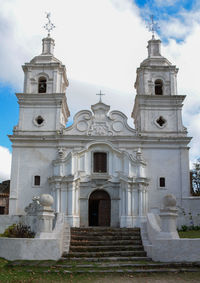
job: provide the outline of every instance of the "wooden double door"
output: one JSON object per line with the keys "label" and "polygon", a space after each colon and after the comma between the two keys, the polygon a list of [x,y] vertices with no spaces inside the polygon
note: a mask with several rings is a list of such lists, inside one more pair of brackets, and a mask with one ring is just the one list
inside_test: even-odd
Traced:
{"label": "wooden double door", "polygon": [[90,195],[89,202],[89,226],[110,226],[111,210],[111,202],[109,194],[106,191],[102,190],[96,190]]}

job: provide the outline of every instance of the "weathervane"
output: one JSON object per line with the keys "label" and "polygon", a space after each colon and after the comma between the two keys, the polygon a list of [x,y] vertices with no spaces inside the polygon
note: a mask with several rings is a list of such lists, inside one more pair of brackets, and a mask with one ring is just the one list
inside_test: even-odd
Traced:
{"label": "weathervane", "polygon": [[106,94],[101,93],[101,89],[99,94],[95,94],[98,95],[99,95],[99,98],[100,96],[99,102],[102,102],[101,96]]}
{"label": "weathervane", "polygon": [[146,27],[150,30],[148,31],[152,32],[152,39],[156,38],[154,36],[155,31],[158,31],[159,27],[160,28],[157,22],[154,21],[154,17],[152,14],[150,17],[150,21],[147,22],[147,26]]}
{"label": "weathervane", "polygon": [[51,14],[50,12],[47,13],[46,11],[46,17],[48,20],[48,21],[44,26],[44,27],[48,32],[48,37],[50,37],[50,33],[52,29],[53,30],[55,27],[56,26],[52,23],[50,18]]}

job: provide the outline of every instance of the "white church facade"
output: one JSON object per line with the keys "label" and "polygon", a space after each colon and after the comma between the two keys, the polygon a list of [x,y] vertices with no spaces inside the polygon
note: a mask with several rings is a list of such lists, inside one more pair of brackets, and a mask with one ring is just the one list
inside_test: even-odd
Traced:
{"label": "white church facade", "polygon": [[75,115],[72,126],[66,127],[67,120],[70,115],[67,102],[66,93],[68,82],[65,66],[59,60],[54,57],[54,40],[49,37],[43,39],[43,45],[42,54],[34,58],[23,66],[24,76],[24,93],[17,93],[19,108],[19,122],[9,137],[13,145],[9,210],[10,215],[21,215],[34,197],[43,194],[51,194],[54,199],[54,210],[58,213],[64,213],[65,221],[72,227],[104,226],[119,227],[139,227],[150,211],[159,211],[161,201],[166,194],[172,194],[176,197],[178,206],[183,207],[183,200],[190,197],[189,160],[189,150],[188,145],[191,139],[187,135],[187,131],[182,122],[182,108],[185,97],[177,94],[177,77],[178,69],[161,55],[161,41],[153,38],[148,42],[148,58],[143,61],[137,71],[137,75],[135,84],[136,94],[131,115],[134,121],[135,127],[131,128],[127,123],[127,117],[120,111],[109,111],[110,107],[101,101],[91,106],[91,110],[82,110]]}

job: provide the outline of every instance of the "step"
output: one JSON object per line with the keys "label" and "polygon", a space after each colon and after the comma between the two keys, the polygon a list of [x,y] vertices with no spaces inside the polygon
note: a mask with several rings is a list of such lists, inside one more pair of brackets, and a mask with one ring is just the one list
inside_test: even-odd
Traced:
{"label": "step", "polygon": [[113,231],[106,231],[102,232],[98,231],[93,231],[89,232],[91,231],[86,232],[80,231],[71,231],[71,236],[85,235],[92,236],[140,236],[140,232],[139,231],[137,232],[133,232],[121,231],[117,232]]}
{"label": "step", "polygon": [[79,241],[72,239],[71,242],[71,246],[80,246],[78,245],[85,246],[111,246],[128,245],[142,245],[142,241],[140,240],[119,240],[109,241],[105,240],[105,241],[100,240],[98,241],[91,241],[85,240]]}
{"label": "step", "polygon": [[200,269],[196,268],[163,268],[155,269],[157,268],[151,269],[146,269],[148,270],[140,269],[136,269],[107,269],[106,270],[96,269],[82,270],[58,269],[53,269],[39,270],[37,271],[30,269],[23,271],[29,273],[33,273],[42,274],[40,273],[57,274],[59,273],[64,274],[82,274],[86,273],[95,274],[100,274],[98,273],[105,274],[112,273],[112,274],[116,273],[131,274],[137,274],[141,273],[144,274],[149,273],[147,274],[156,273],[172,273],[191,272],[200,272]]}
{"label": "step", "polygon": [[[131,273],[135,274],[136,273],[171,273],[190,272],[200,272],[200,269],[192,268],[189,269],[185,268],[162,268],[157,269],[145,269],[147,270],[141,269],[110,269],[106,270],[92,269],[86,271],[84,270],[77,270],[73,271],[67,270],[65,271],[64,269],[63,272],[72,273],[102,273],[100,274],[105,273],[105,274],[110,273]],[[62,272],[63,271],[58,271],[58,272]],[[57,271],[53,271],[54,273]]]}
{"label": "step", "polygon": [[146,252],[144,251],[105,251],[103,252],[69,252],[68,254],[64,253],[62,254],[65,256],[69,258],[74,257],[102,257],[125,256],[146,256]]}
{"label": "step", "polygon": [[127,268],[127,267],[144,269],[161,268],[199,268],[199,272],[200,270],[200,264],[196,265],[195,264],[179,263],[156,263],[147,261],[143,263],[127,262],[126,263],[122,262],[117,263],[115,262],[105,262],[101,263],[101,262],[94,263],[90,263],[78,264],[80,263],[74,264],[58,264],[54,265],[54,267],[59,268],[94,268],[94,267],[99,269],[112,268]]}
{"label": "step", "polygon": [[88,252],[111,251],[142,251],[144,250],[142,245],[134,245],[128,246],[130,245],[114,246],[72,246],[71,244],[70,248],[70,252],[82,252],[86,251]]}
{"label": "step", "polygon": [[110,228],[102,227],[86,228],[76,228],[72,227],[71,230],[71,232],[80,232],[91,233],[95,232],[104,233],[111,232],[115,233],[122,232],[120,233],[127,232],[133,233],[136,232],[136,233],[140,232],[140,228]]}
{"label": "step", "polygon": [[106,227],[101,227],[97,226],[99,227],[85,227],[87,228],[82,227],[78,228],[74,227],[71,228],[71,231],[84,231],[82,232],[89,231],[140,231],[140,228],[122,228]]}
{"label": "step", "polygon": [[123,240],[141,240],[141,237],[139,236],[130,236],[126,235],[116,236],[98,236],[82,235],[78,235],[74,236],[74,235],[72,236],[71,234],[71,240],[80,240],[78,241],[82,240],[95,241],[100,240],[98,241],[107,240],[111,241],[120,240],[118,241]]}
{"label": "step", "polygon": [[[64,261],[66,262],[70,260],[70,261],[77,262],[83,261],[86,262],[116,262],[133,261],[151,261],[151,259],[146,256],[121,256],[97,257],[72,257],[68,258],[63,256],[59,259],[62,261]],[[67,253],[66,257],[68,255]]]}

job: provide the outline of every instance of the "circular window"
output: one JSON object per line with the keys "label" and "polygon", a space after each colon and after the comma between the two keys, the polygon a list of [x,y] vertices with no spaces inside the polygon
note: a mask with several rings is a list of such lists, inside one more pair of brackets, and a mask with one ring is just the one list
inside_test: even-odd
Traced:
{"label": "circular window", "polygon": [[45,120],[44,119],[41,115],[38,116],[33,119],[34,124],[39,127],[44,125]]}

